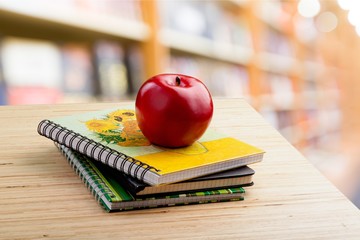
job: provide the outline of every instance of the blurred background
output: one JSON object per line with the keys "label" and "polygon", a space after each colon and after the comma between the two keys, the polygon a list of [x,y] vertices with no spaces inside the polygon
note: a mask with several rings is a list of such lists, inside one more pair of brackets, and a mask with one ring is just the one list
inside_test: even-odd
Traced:
{"label": "blurred background", "polygon": [[356,205],[360,208],[360,151],[358,145],[360,139],[360,78],[360,0],[298,0],[289,1],[273,0],[173,1],[109,0],[0,0],[0,105],[71,103],[130,100],[134,98],[142,82],[152,75],[165,72],[175,72],[195,76],[205,82],[214,97],[243,97],[257,110],[291,143],[303,154]]}

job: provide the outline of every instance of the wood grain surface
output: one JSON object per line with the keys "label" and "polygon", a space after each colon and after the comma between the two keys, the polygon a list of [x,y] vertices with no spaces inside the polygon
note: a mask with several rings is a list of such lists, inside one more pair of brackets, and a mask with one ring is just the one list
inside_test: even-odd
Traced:
{"label": "wood grain surface", "polygon": [[360,239],[360,211],[318,172],[312,165],[254,110],[243,99],[216,99],[214,116],[211,126],[240,139],[264,149],[266,153],[263,162],[251,165],[256,171],[254,178],[255,185],[247,189],[244,201],[173,207],[113,213],[106,213],[98,204],[55,147],[51,140],[41,136],[36,131],[37,125],[42,119],[114,107],[129,103],[66,104],[62,105],[0,106],[0,239],[40,239],[45,238],[70,239],[214,239]]}

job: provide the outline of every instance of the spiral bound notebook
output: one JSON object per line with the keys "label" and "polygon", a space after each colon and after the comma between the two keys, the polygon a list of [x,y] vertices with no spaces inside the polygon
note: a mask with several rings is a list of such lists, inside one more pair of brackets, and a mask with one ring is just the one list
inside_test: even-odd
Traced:
{"label": "spiral bound notebook", "polygon": [[243,200],[245,191],[243,188],[239,187],[189,193],[185,192],[176,194],[147,197],[135,197],[129,193],[122,187],[122,183],[116,178],[117,170],[95,161],[93,161],[83,155],[59,144],[56,145],[66,158],[76,173],[82,180],[96,199],[105,210],[109,211],[117,211],[141,209],[160,207],[176,206],[190,204],[199,204],[229,201],[238,201]]}
{"label": "spiral bound notebook", "polygon": [[38,133],[70,148],[91,157],[151,185],[165,184],[182,181],[258,162],[262,160],[264,151],[256,147],[246,143],[210,130],[205,133],[199,141],[189,147],[172,149],[151,145],[138,128],[133,107],[122,109],[109,109],[95,112],[91,112],[52,119],[45,119],[38,124]]}

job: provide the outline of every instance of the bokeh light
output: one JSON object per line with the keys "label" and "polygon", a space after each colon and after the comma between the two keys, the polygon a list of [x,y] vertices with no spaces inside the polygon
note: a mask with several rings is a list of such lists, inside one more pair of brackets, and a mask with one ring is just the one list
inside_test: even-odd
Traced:
{"label": "bokeh light", "polygon": [[302,0],[300,1],[299,2],[297,8],[300,15],[304,17],[311,18],[315,16],[319,13],[321,7],[319,1],[317,0]]}
{"label": "bokeh light", "polygon": [[318,31],[326,33],[329,32],[333,31],[337,26],[338,24],[338,19],[336,15],[334,13],[330,12],[322,12],[316,19],[315,24]]}

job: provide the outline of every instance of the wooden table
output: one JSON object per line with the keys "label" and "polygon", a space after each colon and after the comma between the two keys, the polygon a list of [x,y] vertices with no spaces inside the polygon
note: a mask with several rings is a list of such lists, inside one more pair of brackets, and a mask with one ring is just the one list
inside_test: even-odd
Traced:
{"label": "wooden table", "polygon": [[245,201],[173,207],[114,213],[106,213],[98,204],[58,151],[50,140],[38,135],[36,129],[38,122],[45,118],[113,107],[122,105],[113,103],[62,105],[51,105],[0,107],[0,239],[68,238],[77,239],[81,238],[148,239],[238,239],[242,238],[251,239],[360,239],[360,211],[319,173],[311,164],[256,112],[244,100],[238,99],[215,101],[215,114],[211,126],[262,148],[267,152],[263,162],[252,165],[256,172],[254,177],[255,185],[247,190]]}

